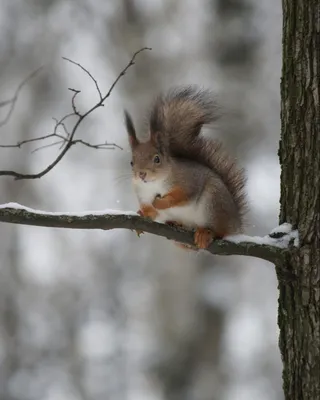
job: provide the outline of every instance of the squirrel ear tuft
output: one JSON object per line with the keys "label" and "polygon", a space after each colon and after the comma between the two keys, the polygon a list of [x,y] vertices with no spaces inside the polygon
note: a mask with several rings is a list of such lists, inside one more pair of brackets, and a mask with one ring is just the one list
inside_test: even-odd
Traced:
{"label": "squirrel ear tuft", "polygon": [[137,140],[136,132],[134,126],[133,121],[129,113],[125,110],[124,109],[124,114],[126,129],[128,134],[129,140],[131,147],[133,147],[139,143],[138,138]]}
{"label": "squirrel ear tuft", "polygon": [[165,118],[164,117],[164,113],[163,100],[160,96],[160,98],[158,98],[151,112],[150,117],[150,123],[149,121],[150,127],[150,131],[153,132],[160,132],[164,130],[164,126],[163,126]]}
{"label": "squirrel ear tuft", "polygon": [[155,132],[151,131],[150,134],[150,140],[159,151],[159,152],[163,154],[165,153],[166,143],[166,138],[164,134],[162,132],[156,131]]}

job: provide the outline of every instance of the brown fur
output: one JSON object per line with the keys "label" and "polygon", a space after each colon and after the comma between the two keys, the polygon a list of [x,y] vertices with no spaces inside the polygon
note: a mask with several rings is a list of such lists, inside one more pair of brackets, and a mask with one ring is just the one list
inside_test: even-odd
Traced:
{"label": "brown fur", "polygon": [[[132,150],[134,179],[141,184],[141,180],[151,187],[155,182],[159,182],[159,191],[165,184],[166,190],[160,199],[155,192],[154,197],[150,202],[150,206],[157,210],[163,210],[188,204],[193,204],[191,215],[195,210],[195,217],[190,220],[189,215],[176,213],[177,223],[190,227],[196,228],[195,241],[198,247],[204,248],[209,245],[213,237],[222,237],[228,234],[237,233],[243,229],[243,218],[246,212],[245,181],[244,171],[223,151],[219,142],[200,135],[202,126],[215,121],[218,117],[218,108],[211,93],[207,91],[202,91],[193,86],[172,89],[167,95],[158,97],[151,110],[149,122],[150,140],[144,143],[139,142],[131,117],[126,113],[126,125]],[[199,226],[195,221],[203,221],[202,214],[196,215],[198,205],[204,202],[206,221]],[[197,226],[187,226],[192,224]]]}
{"label": "brown fur", "polygon": [[141,216],[152,219],[152,220],[156,219],[158,213],[156,209],[152,206],[143,204],[140,205],[140,209],[138,212]]}
{"label": "brown fur", "polygon": [[212,170],[220,177],[230,193],[235,204],[242,226],[244,217],[247,212],[247,203],[245,189],[246,180],[244,169],[238,167],[235,161],[223,150],[221,142],[200,136],[201,128],[205,125],[209,125],[217,120],[220,116],[220,110],[212,92],[208,90],[202,90],[194,86],[188,86],[174,88],[165,95],[160,95],[154,103],[150,115],[150,134],[156,131],[164,136],[163,141],[169,142],[169,148],[172,155],[176,157],[195,161],[207,167]]}
{"label": "brown fur", "polygon": [[238,216],[241,221],[241,227],[244,223],[244,218],[247,212],[247,204],[245,188],[246,180],[244,169],[238,167],[236,163],[222,148],[222,144],[216,140],[212,140],[202,137],[196,137],[190,144],[172,149],[173,152],[179,157],[191,159],[207,167],[213,171],[219,176],[231,195],[237,211]]}
{"label": "brown fur", "polygon": [[210,245],[213,240],[213,239],[215,236],[213,233],[213,232],[208,229],[200,227],[201,228],[197,228],[194,238],[195,244],[196,244],[198,248],[205,249]]}
{"label": "brown fur", "polygon": [[208,90],[201,90],[195,86],[187,86],[185,87],[177,87],[170,90],[167,94],[158,96],[153,105],[150,114],[150,131],[155,132],[166,133],[165,137],[170,140],[171,144],[175,142],[179,144],[185,140],[199,135],[203,125],[212,123],[219,118],[219,108],[212,93]]}
{"label": "brown fur", "polygon": [[189,197],[185,191],[180,187],[182,186],[175,186],[164,196],[160,198],[155,198],[155,199],[152,204],[156,209],[161,210],[174,207],[179,205],[180,206],[185,204],[189,201]]}

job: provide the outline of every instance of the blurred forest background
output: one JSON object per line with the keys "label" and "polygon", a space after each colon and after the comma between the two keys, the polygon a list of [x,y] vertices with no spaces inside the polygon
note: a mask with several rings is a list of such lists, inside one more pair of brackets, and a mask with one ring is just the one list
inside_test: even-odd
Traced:
{"label": "blurred forest background", "polygon": [[[282,400],[281,362],[277,344],[277,284],[273,266],[266,262],[244,257],[221,257],[183,252],[164,239],[149,234],[139,238],[132,232],[119,230],[104,232],[63,230],[0,224],[0,400],[13,400]],[[140,54],[136,63],[121,80],[104,107],[94,112],[81,127],[77,137],[96,143],[107,141],[123,146],[124,150],[97,150],[75,145],[59,165],[41,180],[19,181],[4,177],[0,178],[0,203],[14,201],[33,208],[51,211],[76,211],[105,209],[136,210],[138,206],[130,182],[130,154],[123,122],[123,108],[128,107],[139,127],[143,127],[145,111],[156,93],[178,83],[195,83],[216,90],[228,112],[214,132],[248,170],[248,192],[252,209],[247,234],[264,235],[278,223],[279,169],[277,153],[280,127],[279,112],[279,92],[281,61],[281,2],[273,0],[54,0],[0,0],[0,101],[11,98],[18,84],[31,72],[43,64],[43,69],[22,91],[10,121],[0,129],[0,144],[9,144],[50,133],[55,125],[52,117],[59,118],[72,110],[70,87],[82,90],[76,99],[79,109],[84,110],[98,100],[94,85],[81,69],[61,59],[63,55],[80,63],[94,75],[105,93],[136,50],[147,45],[154,50]],[[0,169],[13,169],[24,172],[37,172],[49,164],[57,154],[59,148],[53,147],[32,153],[39,143],[17,148],[0,148]],[[0,108],[0,121],[8,110]]]}

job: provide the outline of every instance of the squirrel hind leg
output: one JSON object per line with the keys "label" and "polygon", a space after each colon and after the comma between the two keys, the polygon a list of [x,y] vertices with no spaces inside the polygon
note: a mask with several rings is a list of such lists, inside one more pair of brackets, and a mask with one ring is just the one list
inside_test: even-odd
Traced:
{"label": "squirrel hind leg", "polygon": [[[192,245],[190,245],[182,243],[175,241],[174,240],[174,245],[180,248],[181,249],[188,251],[198,251],[198,248]],[[178,227],[185,228],[185,227],[183,224],[179,223],[176,221],[169,220],[164,222],[166,223],[166,224],[174,227]]]}
{"label": "squirrel hind leg", "polygon": [[213,231],[207,228],[198,227],[196,231],[194,237],[195,244],[198,248],[203,249],[207,249],[210,245],[216,236],[217,235],[214,235]]}

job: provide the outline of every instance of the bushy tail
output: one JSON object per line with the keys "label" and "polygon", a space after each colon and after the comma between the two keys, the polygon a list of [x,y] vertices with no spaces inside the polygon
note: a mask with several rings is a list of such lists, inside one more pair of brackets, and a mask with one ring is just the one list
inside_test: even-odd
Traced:
{"label": "bushy tail", "polygon": [[150,128],[151,132],[160,132],[170,136],[170,140],[176,140],[180,143],[184,140],[190,140],[200,134],[202,126],[215,122],[219,118],[218,106],[212,94],[209,90],[202,90],[194,86],[185,86],[171,89],[167,94],[158,96],[153,105],[150,116]]}
{"label": "bushy tail", "polygon": [[247,212],[247,201],[245,189],[246,178],[244,169],[239,167],[235,161],[222,149],[222,145],[219,141],[199,136],[201,137],[196,137],[191,145],[186,147],[180,148],[180,155],[177,151],[177,156],[194,160],[195,161],[208,167],[218,175],[227,188],[235,204],[241,226],[242,227],[244,223],[244,217]]}
{"label": "bushy tail", "polygon": [[151,111],[150,120],[150,131],[161,133],[168,145],[172,156],[179,157],[192,160],[206,166],[215,172],[224,183],[231,195],[235,205],[242,225],[244,216],[247,211],[247,205],[245,189],[246,177],[243,169],[239,168],[234,160],[223,150],[220,142],[200,135],[201,130],[204,125],[208,125],[216,121],[220,115],[220,111],[212,93],[207,90],[202,90],[194,86],[173,88],[168,94],[157,97],[155,102]]}

